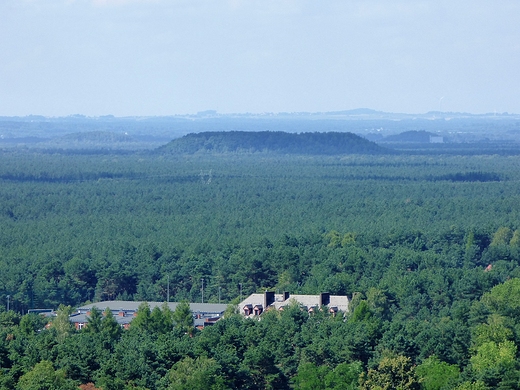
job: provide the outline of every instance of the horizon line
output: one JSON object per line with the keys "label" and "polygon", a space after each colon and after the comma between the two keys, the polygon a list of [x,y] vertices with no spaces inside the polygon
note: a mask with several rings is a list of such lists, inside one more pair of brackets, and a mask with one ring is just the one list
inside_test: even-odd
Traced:
{"label": "horizon line", "polygon": [[414,116],[439,115],[446,116],[516,116],[520,114],[505,112],[500,113],[493,111],[482,113],[477,113],[454,111],[441,111],[437,110],[420,113],[393,112],[383,111],[367,108],[356,108],[352,109],[325,111],[304,111],[254,112],[237,112],[221,113],[216,110],[205,110],[194,113],[174,114],[150,115],[123,115],[119,116],[111,114],[97,115],[76,114],[60,115],[29,114],[23,115],[0,115],[0,118],[34,118],[57,119],[77,118],[78,119],[112,119],[145,118],[163,118],[186,117],[206,117],[247,116],[274,116],[295,115],[299,116],[306,115],[348,115],[358,117],[374,115],[391,115]]}

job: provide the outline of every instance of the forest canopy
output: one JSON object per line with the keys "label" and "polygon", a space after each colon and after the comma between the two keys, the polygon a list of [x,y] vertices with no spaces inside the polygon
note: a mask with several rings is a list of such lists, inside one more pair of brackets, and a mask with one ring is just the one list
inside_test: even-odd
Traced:
{"label": "forest canopy", "polygon": [[287,154],[320,155],[361,154],[374,154],[391,153],[383,148],[372,142],[352,133],[343,132],[290,133],[278,131],[264,131],[260,132],[240,131],[230,131],[228,132],[206,132],[189,134],[174,140],[159,150],[173,154],[180,153],[187,153],[191,154],[199,152],[225,153],[234,152],[273,152]]}
{"label": "forest canopy", "polygon": [[[260,153],[220,153],[172,154],[166,153],[86,154],[39,153],[12,150],[0,152],[0,301],[9,304],[0,306],[0,388],[72,388],[81,385],[106,389],[153,389],[198,388],[208,384],[218,389],[317,388],[443,388],[518,388],[520,382],[518,305],[520,286],[520,160],[518,156],[376,155],[343,154],[327,155]],[[260,322],[247,320],[229,311],[227,318],[200,332],[181,322],[171,313],[157,309],[125,332],[118,329],[108,315],[98,315],[96,322],[77,332],[65,320],[72,309],[84,303],[111,300],[166,301],[169,287],[170,300],[200,302],[203,278],[205,302],[236,302],[238,296],[267,290],[303,294],[346,294],[351,300],[351,312],[334,317],[322,311],[310,316],[295,306],[281,313],[267,312]],[[47,329],[43,318],[25,313],[32,308],[60,308],[54,323]]]}

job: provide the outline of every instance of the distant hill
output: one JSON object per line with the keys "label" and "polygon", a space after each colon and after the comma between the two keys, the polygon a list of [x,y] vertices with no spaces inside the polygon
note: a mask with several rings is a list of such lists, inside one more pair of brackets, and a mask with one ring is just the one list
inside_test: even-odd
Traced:
{"label": "distant hill", "polygon": [[349,154],[377,154],[388,153],[388,151],[374,143],[352,133],[329,132],[325,133],[293,133],[264,131],[260,132],[232,131],[228,132],[209,132],[193,133],[172,141],[159,149],[160,152],[176,154],[213,153],[233,153],[242,152],[246,153],[263,152],[271,152],[287,154],[324,155]]}

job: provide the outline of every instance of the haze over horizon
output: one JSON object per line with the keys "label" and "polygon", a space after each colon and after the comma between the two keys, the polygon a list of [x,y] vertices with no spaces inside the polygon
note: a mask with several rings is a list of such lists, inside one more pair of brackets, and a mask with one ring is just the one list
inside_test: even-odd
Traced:
{"label": "haze over horizon", "polygon": [[520,113],[520,4],[517,0],[489,1],[434,1],[332,0],[322,4],[310,1],[232,0],[216,2],[208,0],[6,0],[0,3],[0,49],[3,55],[0,65],[0,116],[23,116],[27,115],[64,116],[79,114],[90,116],[159,116],[193,114],[207,110],[228,113],[330,112],[366,107],[377,111],[418,114],[432,111],[482,113]]}
{"label": "haze over horizon", "polygon": [[184,117],[191,118],[195,117],[206,118],[244,117],[259,118],[263,117],[268,118],[282,118],[286,117],[295,118],[328,118],[337,116],[341,117],[347,115],[348,118],[367,119],[385,118],[388,120],[398,120],[399,116],[403,119],[418,118],[435,118],[440,119],[444,118],[448,119],[458,117],[487,117],[492,116],[516,119],[520,114],[512,112],[485,112],[481,113],[453,112],[433,110],[428,112],[419,113],[389,112],[375,110],[368,108],[356,108],[341,110],[313,112],[309,111],[279,112],[234,112],[222,113],[215,110],[204,110],[193,113],[184,113],[153,115],[123,115],[119,116],[111,114],[93,115],[87,115],[79,113],[64,115],[49,115],[37,114],[15,115],[0,115],[0,118],[34,118],[42,117],[48,119],[72,119],[76,118],[95,119],[129,119],[134,118],[137,120],[141,118],[151,119],[156,118],[180,118]]}

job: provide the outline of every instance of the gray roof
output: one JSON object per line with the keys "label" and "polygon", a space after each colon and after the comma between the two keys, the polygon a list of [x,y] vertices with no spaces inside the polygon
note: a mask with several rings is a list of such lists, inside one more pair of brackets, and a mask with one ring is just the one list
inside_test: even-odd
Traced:
{"label": "gray roof", "polygon": [[[138,308],[144,301],[103,301],[82,306],[78,308],[76,313],[73,313],[70,317],[70,321],[74,323],[87,323],[89,317],[88,313],[95,307],[101,311],[108,309],[113,313],[116,321],[121,325],[128,324],[135,318],[134,313],[138,312]],[[228,306],[227,304],[201,303],[190,303],[190,308],[195,318],[195,325],[203,325],[206,319],[213,318],[220,318]],[[164,302],[147,302],[151,310],[157,307],[161,308]],[[170,310],[174,311],[179,303],[177,302],[171,302],[167,304]],[[124,312],[124,316],[118,315],[118,312]]]}
{"label": "gray roof", "polygon": [[[69,318],[69,320],[73,323],[84,323],[84,324],[88,323],[89,316],[87,314],[77,313],[76,314],[72,314]],[[134,318],[133,316],[119,317],[121,316],[114,316],[114,318],[119,325],[122,325],[130,323]]]}
{"label": "gray roof", "polygon": [[[78,308],[78,312],[85,313],[95,307],[102,311],[106,310],[107,308],[112,311],[127,311],[132,312],[137,311],[138,308],[144,301],[103,301],[82,306]],[[220,314],[226,310],[228,306],[227,304],[208,303],[189,303],[190,309],[194,314],[197,313]],[[161,308],[164,302],[147,302],[151,310],[157,307]],[[167,304],[170,310],[174,311],[179,303],[180,302],[169,302]]]}

